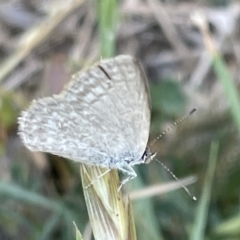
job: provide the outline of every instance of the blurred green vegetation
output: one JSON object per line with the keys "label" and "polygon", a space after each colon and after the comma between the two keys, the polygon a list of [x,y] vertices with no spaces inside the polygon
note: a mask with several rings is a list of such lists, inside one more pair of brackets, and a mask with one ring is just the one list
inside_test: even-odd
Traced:
{"label": "blurred green vegetation", "polygon": [[[238,98],[239,94],[238,85],[233,79],[233,75],[227,62],[218,56],[213,61],[213,75],[217,76],[216,84],[224,89],[220,97],[224,102],[228,102],[226,111],[219,113],[214,111],[218,104],[206,106],[203,110],[199,109],[192,117],[184,122],[157,143],[155,147],[159,158],[180,178],[190,175],[198,176],[198,182],[188,187],[190,191],[199,199],[194,201],[181,189],[172,192],[145,198],[133,200],[133,204],[138,240],[153,239],[185,239],[195,240],[200,239],[227,239],[235,240],[240,239],[239,186],[240,177],[239,150],[239,123],[240,115]],[[29,96],[25,91],[28,89],[33,98],[38,97],[36,88],[40,87],[37,83],[35,87],[26,83],[9,91],[2,86],[0,93],[0,179],[0,239],[39,239],[43,240],[56,239],[60,240],[81,239],[80,234],[76,236],[74,222],[84,236],[87,229],[88,218],[80,181],[78,164],[58,157],[43,154],[35,155],[28,152],[22,145],[17,135],[17,116],[25,107],[16,95],[27,100]],[[161,79],[156,75],[153,79],[149,79],[152,105],[152,116],[151,139],[155,138],[162,130],[165,123],[172,123],[184,115],[190,110],[188,106],[195,107],[195,100],[199,98],[198,92],[208,88],[211,95],[210,83],[205,83],[201,87],[193,89],[190,95],[186,94],[184,84],[176,79]],[[123,20],[120,16],[118,2],[106,0],[101,3],[89,7],[95,11],[100,20],[95,20],[96,26],[100,28],[97,47],[102,56],[111,56],[122,52],[118,51],[118,41],[115,28]],[[130,192],[136,189],[143,189],[154,184],[160,185],[172,180],[171,176],[155,161],[147,165],[136,166],[138,177],[124,187]],[[94,59],[90,53],[95,51],[85,50],[86,63],[84,57],[77,56],[87,65]],[[34,53],[43,58],[50,59],[49,55],[42,49]],[[107,38],[116,39],[117,47],[108,44]],[[116,22],[107,21],[114,14]],[[65,61],[69,63],[74,60],[66,57]]]}

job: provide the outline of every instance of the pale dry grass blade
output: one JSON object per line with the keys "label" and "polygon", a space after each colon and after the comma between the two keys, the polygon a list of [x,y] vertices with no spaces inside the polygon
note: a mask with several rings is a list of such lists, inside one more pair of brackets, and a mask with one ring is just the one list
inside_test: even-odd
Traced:
{"label": "pale dry grass blade", "polygon": [[[182,185],[175,181],[173,181],[168,183],[162,184],[158,184],[150,186],[143,189],[134,191],[129,194],[129,196],[131,200],[135,200],[139,199],[148,198],[159,195],[165,194],[174,190],[183,188],[182,187]],[[181,183],[185,186],[195,183],[197,180],[197,178],[193,176],[188,177],[183,179],[180,179]]]}
{"label": "pale dry grass blade", "polygon": [[81,169],[81,174],[84,191],[85,198],[89,216],[93,232],[95,239],[108,239],[117,240],[130,239],[128,240],[136,239],[136,236],[134,222],[132,214],[132,209],[128,200],[125,204],[121,191],[118,191],[119,184],[119,180],[118,175],[116,170],[112,170],[109,174],[104,175],[103,177],[99,178],[99,176],[107,170],[97,167],[89,167],[82,164]]}
{"label": "pale dry grass blade", "polygon": [[5,77],[23,60],[31,53],[31,51],[48,38],[55,28],[68,16],[75,10],[85,2],[84,0],[74,0],[76,1],[71,1],[66,4],[66,2],[61,4],[55,5],[53,11],[49,15],[49,17],[38,25],[32,28],[27,32],[19,39],[19,43],[14,53],[7,58],[0,66],[0,82],[2,82]]}

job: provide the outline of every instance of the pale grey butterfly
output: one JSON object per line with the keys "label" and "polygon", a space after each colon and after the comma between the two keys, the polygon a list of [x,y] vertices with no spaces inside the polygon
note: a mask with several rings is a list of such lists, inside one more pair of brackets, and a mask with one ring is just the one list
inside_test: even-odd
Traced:
{"label": "pale grey butterfly", "polygon": [[147,147],[150,125],[150,101],[148,85],[144,72],[139,62],[131,56],[127,55],[120,55],[110,59],[103,60],[86,71],[76,73],[61,94],[33,101],[28,110],[24,111],[19,119],[19,134],[25,146],[32,151],[38,151],[47,152],[77,161],[85,164],[120,170],[126,174],[127,178],[122,181],[122,185],[137,176],[133,168],[134,165],[148,162],[156,155],[151,153]]}

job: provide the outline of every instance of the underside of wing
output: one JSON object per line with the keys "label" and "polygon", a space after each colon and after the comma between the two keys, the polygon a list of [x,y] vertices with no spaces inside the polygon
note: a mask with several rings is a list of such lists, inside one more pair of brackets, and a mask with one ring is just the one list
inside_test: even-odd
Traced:
{"label": "underside of wing", "polygon": [[19,133],[25,144],[30,150],[48,152],[82,162],[86,162],[93,164],[106,166],[112,161],[120,161],[125,158],[140,158],[144,151],[148,140],[150,120],[150,112],[148,87],[144,73],[139,63],[131,56],[120,55],[120,56],[102,61],[98,64],[84,72],[80,72],[74,75],[72,80],[66,87],[60,95],[41,99],[34,101],[28,110],[23,113],[19,120]]}

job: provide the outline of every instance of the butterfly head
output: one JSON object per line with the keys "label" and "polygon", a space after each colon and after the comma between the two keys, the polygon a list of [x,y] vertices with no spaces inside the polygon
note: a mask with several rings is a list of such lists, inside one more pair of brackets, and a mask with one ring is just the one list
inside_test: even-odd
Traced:
{"label": "butterfly head", "polygon": [[146,148],[146,149],[142,157],[142,163],[148,164],[149,163],[154,159],[157,153],[152,153],[149,148]]}

